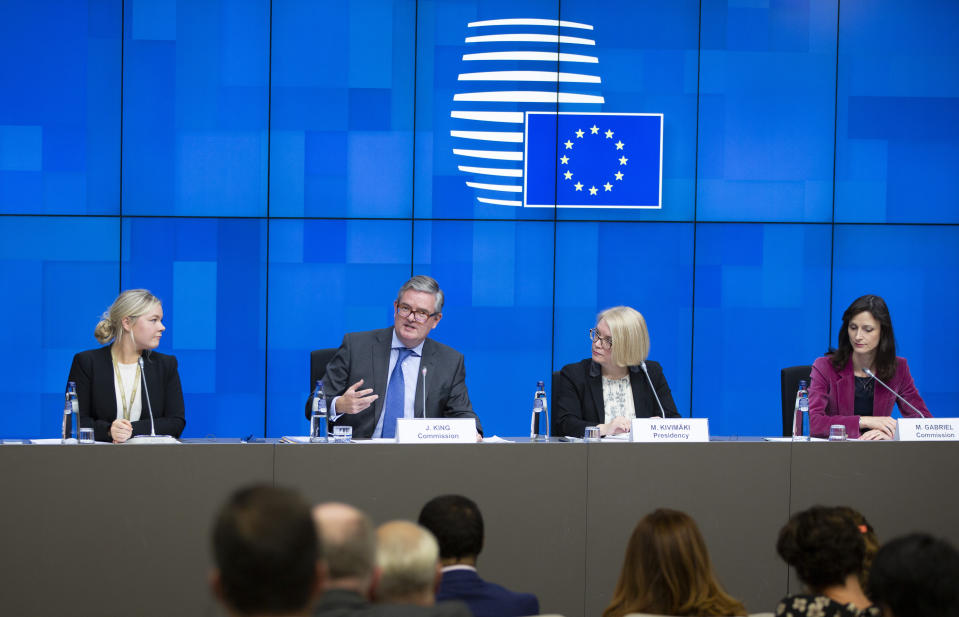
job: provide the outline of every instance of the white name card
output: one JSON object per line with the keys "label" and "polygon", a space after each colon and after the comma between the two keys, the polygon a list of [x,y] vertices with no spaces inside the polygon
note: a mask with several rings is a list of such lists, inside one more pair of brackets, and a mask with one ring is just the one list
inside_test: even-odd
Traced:
{"label": "white name card", "polygon": [[708,418],[637,418],[633,420],[631,433],[633,442],[709,442]]}
{"label": "white name card", "polygon": [[959,418],[902,418],[898,420],[896,439],[902,441],[959,441]]}
{"label": "white name card", "polygon": [[397,420],[397,443],[477,443],[477,433],[475,421],[469,418],[402,418]]}

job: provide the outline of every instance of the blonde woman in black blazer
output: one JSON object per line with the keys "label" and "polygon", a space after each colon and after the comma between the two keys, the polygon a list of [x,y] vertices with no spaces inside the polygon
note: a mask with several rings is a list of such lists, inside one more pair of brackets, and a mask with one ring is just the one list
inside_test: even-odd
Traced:
{"label": "blonde woman in black blazer", "polygon": [[[636,309],[617,305],[598,314],[596,327],[590,330],[591,358],[564,366],[554,384],[552,434],[556,436],[583,437],[587,426],[599,426],[601,436],[621,434],[630,432],[632,417],[652,417],[662,415],[656,400],[657,394],[666,417],[680,417],[662,369],[659,363],[647,360],[649,345],[648,331],[643,317]],[[655,396],[649,382],[655,385]]]}
{"label": "blonde woman in black blazer", "polygon": [[[151,433],[150,418],[143,390],[145,383],[149,393],[149,402],[154,416],[156,433],[179,437],[185,425],[183,396],[175,356],[155,352],[165,327],[162,322],[163,313],[160,301],[147,290],[135,289],[122,292],[103,316],[93,332],[98,341],[109,345],[75,354],[68,379],[77,383],[80,427],[93,427],[96,441],[126,442],[131,436]],[[142,368],[138,364],[142,356]]]}

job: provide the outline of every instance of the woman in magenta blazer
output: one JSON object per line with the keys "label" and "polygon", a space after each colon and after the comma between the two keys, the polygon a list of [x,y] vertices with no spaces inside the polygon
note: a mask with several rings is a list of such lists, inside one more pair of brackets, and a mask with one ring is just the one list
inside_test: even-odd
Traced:
{"label": "woman in magenta blazer", "polygon": [[[814,437],[828,437],[830,425],[839,424],[845,425],[848,437],[869,440],[893,439],[897,421],[890,416],[897,397],[867,374],[868,369],[926,417],[931,416],[915,386],[905,358],[897,357],[893,329],[888,309],[882,297],[867,294],[855,300],[844,313],[837,350],[817,359],[812,368],[809,392],[810,422],[811,432]],[[903,417],[920,417],[909,406],[899,403]]]}

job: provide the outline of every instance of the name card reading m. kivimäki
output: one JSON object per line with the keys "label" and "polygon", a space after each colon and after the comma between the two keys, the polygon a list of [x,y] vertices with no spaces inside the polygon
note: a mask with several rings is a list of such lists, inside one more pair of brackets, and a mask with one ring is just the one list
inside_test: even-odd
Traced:
{"label": "name card reading m. kivim\u00e4ki", "polygon": [[477,434],[475,420],[468,418],[402,418],[397,420],[397,443],[477,443]]}
{"label": "name card reading m. kivim\u00e4ki", "polygon": [[898,420],[896,438],[901,441],[959,441],[959,418],[902,418]]}
{"label": "name card reading m. kivim\u00e4ki", "polygon": [[708,418],[637,418],[633,420],[631,434],[633,442],[709,442]]}

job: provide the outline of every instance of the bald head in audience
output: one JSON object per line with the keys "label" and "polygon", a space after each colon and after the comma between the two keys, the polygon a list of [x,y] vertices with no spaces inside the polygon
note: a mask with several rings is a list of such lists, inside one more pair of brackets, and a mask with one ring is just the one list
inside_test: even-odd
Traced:
{"label": "bald head in audience", "polygon": [[375,563],[376,537],[372,522],[367,515],[355,507],[342,503],[331,502],[318,505],[313,508],[313,519],[317,525],[324,550],[328,570],[324,590],[341,589],[353,591],[367,598],[372,597],[372,588],[376,581],[377,575]]}
{"label": "bald head in audience", "polygon": [[431,606],[435,605],[435,595],[441,576],[438,544],[432,534],[422,526],[408,521],[391,521],[380,526],[376,531],[377,539],[376,563],[380,577],[374,591],[374,598],[377,602]]}

